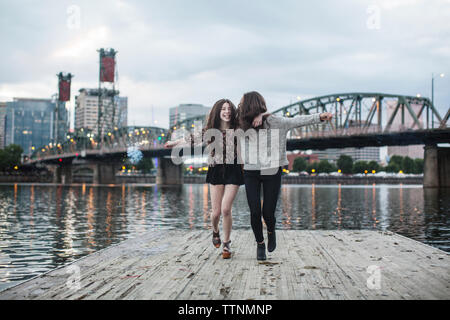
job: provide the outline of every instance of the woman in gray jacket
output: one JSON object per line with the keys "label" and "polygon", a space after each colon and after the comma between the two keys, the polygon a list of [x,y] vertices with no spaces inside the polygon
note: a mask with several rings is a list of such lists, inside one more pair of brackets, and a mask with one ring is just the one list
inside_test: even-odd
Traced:
{"label": "woman in gray jacket", "polygon": [[[265,247],[261,216],[263,216],[268,231],[268,251],[272,252],[276,247],[275,224],[275,211],[281,185],[281,177],[282,167],[288,164],[286,152],[286,137],[289,130],[297,127],[320,123],[332,119],[332,114],[328,112],[292,117],[293,118],[275,116],[268,113],[264,98],[257,92],[250,92],[243,95],[238,108],[238,115],[239,127],[246,133],[240,136],[241,157],[244,163],[244,180],[248,204],[250,209],[251,217],[251,224],[257,244],[257,260],[266,260]],[[263,189],[263,204],[261,209],[261,185]]]}

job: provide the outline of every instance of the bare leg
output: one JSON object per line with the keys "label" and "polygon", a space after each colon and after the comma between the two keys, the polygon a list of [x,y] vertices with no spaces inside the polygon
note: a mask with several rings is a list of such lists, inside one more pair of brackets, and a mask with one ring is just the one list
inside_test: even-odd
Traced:
{"label": "bare leg", "polygon": [[212,212],[211,213],[211,221],[212,227],[214,232],[219,232],[219,228],[218,227],[220,219],[221,211],[221,205],[225,187],[224,185],[214,185],[210,184]]}
{"label": "bare leg", "polygon": [[221,207],[221,211],[223,215],[223,224],[224,242],[228,242],[230,240],[230,236],[232,227],[232,205],[236,195],[239,189],[239,185],[225,185],[225,188],[222,201]]}

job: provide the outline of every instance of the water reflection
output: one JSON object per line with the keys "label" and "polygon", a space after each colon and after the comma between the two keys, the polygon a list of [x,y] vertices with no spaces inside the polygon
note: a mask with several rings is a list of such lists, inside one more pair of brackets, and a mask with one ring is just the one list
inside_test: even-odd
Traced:
{"label": "water reflection", "polygon": [[[153,185],[124,185],[97,187],[83,184],[70,186],[30,184],[0,185],[0,289],[120,241],[132,237],[137,237],[145,232],[163,229],[210,229],[210,197],[208,185],[186,185],[175,187],[165,187]],[[390,230],[450,252],[450,189],[424,189],[420,186],[400,185],[375,185],[359,186],[337,185],[283,185],[277,208],[277,229],[369,229]],[[243,228],[249,229],[250,216],[243,186],[239,191],[232,209],[234,233]]]}
{"label": "water reflection", "polygon": [[[87,228],[86,235],[87,239],[88,249],[93,250],[94,250],[96,246],[94,224],[95,226],[94,217],[95,212],[94,209],[94,192],[93,188],[90,188],[89,191],[87,199],[87,210],[86,210]],[[85,185],[83,185],[84,190],[85,189]],[[84,196],[84,191],[83,194]]]}
{"label": "water reflection", "polygon": [[192,192],[193,186],[191,185],[188,187],[189,191],[189,197],[188,195],[189,203],[189,227],[191,230],[194,226],[194,203],[193,190]]}
{"label": "water reflection", "polygon": [[311,219],[312,229],[315,229],[316,227],[316,221],[315,223],[316,217],[316,207],[315,190],[315,184],[312,184],[311,191]]}
{"label": "water reflection", "polygon": [[[341,191],[342,188],[340,183],[338,186],[338,193],[337,208],[336,208],[338,216],[337,219],[338,219],[337,222],[338,227],[337,229],[341,230],[342,220],[342,209],[341,204],[342,200]],[[335,212],[334,214],[336,214]]]}
{"label": "water reflection", "polygon": [[210,219],[209,200],[210,199],[209,192],[209,188],[207,184],[204,184],[203,187],[203,217],[204,225],[203,223],[204,228],[211,228],[210,223]]}

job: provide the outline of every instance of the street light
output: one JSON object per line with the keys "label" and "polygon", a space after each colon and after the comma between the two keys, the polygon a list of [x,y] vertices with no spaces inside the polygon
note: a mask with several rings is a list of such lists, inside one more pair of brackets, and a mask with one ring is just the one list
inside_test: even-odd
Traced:
{"label": "street light", "polygon": [[[432,75],[432,81],[431,85],[432,89],[432,93],[431,98],[432,106],[434,109],[434,82],[435,76],[433,72]],[[434,114],[432,111],[432,118],[431,116],[432,124],[432,128],[434,128]],[[443,72],[439,75],[442,79],[445,75]],[[427,110],[427,123],[428,121],[428,108]]]}

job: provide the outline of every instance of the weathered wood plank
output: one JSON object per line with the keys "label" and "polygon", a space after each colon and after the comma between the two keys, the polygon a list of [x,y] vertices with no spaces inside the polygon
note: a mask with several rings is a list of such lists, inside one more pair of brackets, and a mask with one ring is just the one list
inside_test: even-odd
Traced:
{"label": "weathered wood plank", "polygon": [[[396,292],[401,295],[406,299],[410,299],[411,295],[418,299],[435,299],[439,298],[444,299],[448,294],[443,295],[442,286],[446,286],[448,291],[450,287],[450,270],[447,263],[444,258],[447,254],[439,250],[404,237],[390,233],[369,233],[363,237],[352,238],[347,234],[343,234],[343,238],[347,239],[352,252],[356,252],[363,261],[367,261],[368,264],[376,265],[381,267],[382,280],[388,287],[383,288],[383,290],[391,289],[393,292],[384,294],[390,296]],[[414,292],[410,292],[409,287],[416,287],[421,289]],[[364,245],[360,248],[355,245],[356,241]],[[376,241],[380,236],[383,237],[382,241]],[[383,246],[383,250],[379,249]]]}
{"label": "weathered wood plank", "polygon": [[[227,260],[221,258],[221,249],[212,247],[210,231],[198,230],[172,230],[153,232],[120,243],[1,292],[0,299],[227,299],[446,299],[450,299],[450,255],[442,251],[396,234],[362,230],[330,231],[301,230],[277,231],[277,250],[268,254],[268,260],[261,262],[256,261],[256,246],[253,234],[250,230],[232,230],[232,258]],[[372,289],[367,286],[367,268],[372,265],[380,267],[381,289]],[[74,267],[80,269],[79,288],[68,287],[68,280],[75,275],[69,270]]]}

